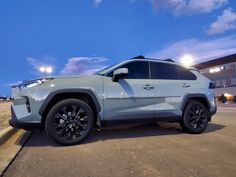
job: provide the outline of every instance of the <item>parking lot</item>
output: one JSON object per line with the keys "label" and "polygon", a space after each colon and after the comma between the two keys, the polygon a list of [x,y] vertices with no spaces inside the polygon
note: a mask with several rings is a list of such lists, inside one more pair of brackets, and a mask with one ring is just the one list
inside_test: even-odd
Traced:
{"label": "parking lot", "polygon": [[88,176],[95,177],[138,176],[151,176],[155,177],[162,176],[170,177],[174,176],[203,177],[214,177],[212,176],[226,177],[235,176],[236,172],[236,110],[219,110],[214,117],[207,130],[204,134],[196,135],[187,134],[182,131],[177,124],[159,123],[159,125],[153,124],[138,125],[130,127],[121,127],[103,130],[94,132],[85,142],[79,145],[67,147],[59,146],[50,140],[44,132],[34,132],[26,144],[6,171],[4,176],[26,177],[29,176],[76,176],[83,177]]}

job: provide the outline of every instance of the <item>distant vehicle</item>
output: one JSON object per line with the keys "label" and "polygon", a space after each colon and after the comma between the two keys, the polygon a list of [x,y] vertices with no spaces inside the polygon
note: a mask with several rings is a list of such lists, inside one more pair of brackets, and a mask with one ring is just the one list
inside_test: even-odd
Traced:
{"label": "distant vehicle", "polygon": [[63,145],[71,145],[78,144],[88,136],[95,126],[101,127],[121,123],[131,122],[164,121],[179,122],[182,128],[189,133],[201,133],[205,130],[212,115],[216,113],[216,107],[213,90],[214,84],[208,79],[193,68],[187,69],[176,63],[171,61],[167,61],[141,58],[130,59],[104,69],[90,76],[76,77],[57,77],[41,79],[25,82],[13,88],[13,93],[14,101],[12,105],[12,119],[8,122],[11,126],[28,130],[37,128],[46,129],[47,134],[55,141]]}

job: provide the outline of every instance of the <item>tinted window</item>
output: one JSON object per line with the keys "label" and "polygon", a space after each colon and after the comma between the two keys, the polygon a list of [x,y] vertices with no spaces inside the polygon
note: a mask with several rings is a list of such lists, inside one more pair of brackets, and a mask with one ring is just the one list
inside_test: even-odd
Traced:
{"label": "tinted window", "polygon": [[135,61],[137,62],[132,62],[124,65],[120,67],[123,68],[128,68],[129,74],[123,78],[128,79],[148,79],[149,77],[149,66],[148,62],[143,62]]}
{"label": "tinted window", "polygon": [[178,66],[177,69],[178,67],[179,76],[181,80],[196,80],[196,77],[192,72],[185,68]]}
{"label": "tinted window", "polygon": [[[129,74],[123,78],[134,79],[148,79],[149,77],[149,66],[148,62],[144,62],[134,61],[135,62],[131,62],[127,64],[121,66],[120,68],[127,68],[129,70]],[[113,76],[113,72],[111,72],[106,76],[111,77]],[[118,69],[117,67],[116,69]]]}
{"label": "tinted window", "polygon": [[158,62],[151,62],[151,73],[152,79],[162,79],[175,80],[179,79],[178,74],[178,72],[176,66],[177,65],[164,63]]}
{"label": "tinted window", "polygon": [[113,72],[111,72],[105,76],[109,77],[112,77],[113,76]]}

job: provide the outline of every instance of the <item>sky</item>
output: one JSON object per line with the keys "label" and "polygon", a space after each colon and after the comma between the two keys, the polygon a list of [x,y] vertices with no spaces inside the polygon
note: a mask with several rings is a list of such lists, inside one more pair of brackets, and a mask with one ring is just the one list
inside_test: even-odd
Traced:
{"label": "sky", "polygon": [[9,0],[1,0],[0,11],[0,95],[11,95],[10,86],[21,81],[42,77],[42,73],[39,72],[39,67],[44,66],[53,66],[53,71],[52,75],[74,75],[89,74],[99,69],[132,57],[139,55],[143,55],[149,57],[162,59],[171,58],[178,62],[182,56],[189,54],[193,56],[195,64],[197,63],[236,53],[236,0],[124,0]]}

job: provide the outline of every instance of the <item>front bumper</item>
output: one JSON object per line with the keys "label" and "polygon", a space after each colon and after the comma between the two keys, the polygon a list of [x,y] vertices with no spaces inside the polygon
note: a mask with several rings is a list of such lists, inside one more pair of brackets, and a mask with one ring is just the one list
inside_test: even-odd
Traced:
{"label": "front bumper", "polygon": [[32,122],[26,121],[28,122],[20,121],[18,120],[14,111],[12,107],[11,108],[11,114],[12,116],[10,120],[9,121],[9,125],[15,128],[19,128],[27,130],[32,130],[39,129],[41,128],[41,124],[38,122]]}

